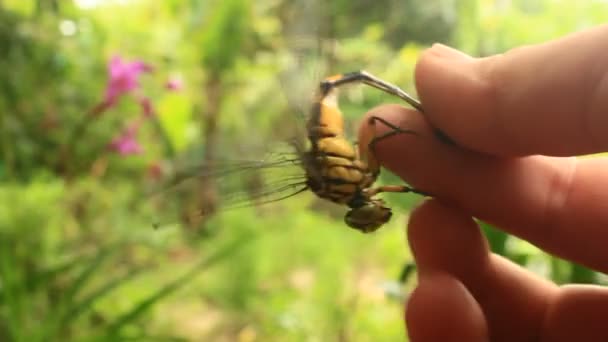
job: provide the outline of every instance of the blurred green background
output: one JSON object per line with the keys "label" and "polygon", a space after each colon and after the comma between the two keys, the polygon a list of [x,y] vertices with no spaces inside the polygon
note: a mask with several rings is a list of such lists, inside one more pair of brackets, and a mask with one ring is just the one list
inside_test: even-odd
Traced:
{"label": "blurred green background", "polygon": [[[193,222],[189,214],[201,205],[222,209],[222,192],[260,187],[254,176],[222,183],[205,180],[207,187],[195,186],[149,194],[162,187],[172,168],[193,173],[211,162],[263,157],[265,152],[286,138],[283,127],[301,125],[315,81],[327,74],[365,69],[413,93],[412,74],[419,52],[434,42],[443,42],[477,56],[499,53],[518,45],[540,42],[608,21],[607,1],[513,0],[340,0],[328,2],[312,0],[162,0],[1,0],[0,9],[0,341],[393,341],[406,339],[402,304],[416,277],[399,282],[400,272],[412,260],[405,242],[404,224],[409,209],[421,199],[414,196],[390,196],[397,213],[391,223],[371,236],[351,231],[342,222],[343,211],[306,194],[264,206],[225,211]],[[493,250],[556,282],[602,283],[602,275],[554,258],[521,241],[484,226]],[[352,131],[359,117],[372,106],[397,100],[369,88],[353,87],[343,92],[342,105]],[[165,221],[156,229],[152,228],[157,217]]]}

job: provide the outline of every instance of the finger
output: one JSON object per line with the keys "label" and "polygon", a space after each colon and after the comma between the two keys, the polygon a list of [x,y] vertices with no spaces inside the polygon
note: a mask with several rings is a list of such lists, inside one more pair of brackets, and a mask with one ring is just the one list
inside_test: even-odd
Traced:
{"label": "finger", "polygon": [[502,55],[476,59],[441,45],[435,45],[421,56],[416,69],[416,86],[426,114],[435,125],[460,144],[475,150],[497,155],[526,155],[537,154],[569,156],[608,151],[608,64],[605,57],[608,50],[608,24],[597,27],[546,43],[512,50]]}
{"label": "finger", "polygon": [[[605,246],[608,239],[608,182],[608,158],[588,158],[584,159],[535,156],[520,158],[498,158],[476,153],[443,143],[437,139],[424,118],[418,113],[396,105],[386,105],[372,109],[366,117],[377,116],[402,128],[416,131],[417,135],[400,134],[378,141],[375,146],[375,155],[381,164],[395,173],[412,186],[454,205],[476,217],[524,239],[551,253],[601,271],[608,271],[608,250]],[[366,120],[360,131],[359,140],[362,149],[373,136],[379,136],[391,130],[382,124],[372,125]]]}
{"label": "finger", "polygon": [[606,329],[606,317],[608,317],[608,289],[597,286],[570,285],[562,288],[558,296],[548,310],[547,317],[543,329],[543,340],[548,341],[608,341],[608,329]]}
{"label": "finger", "polygon": [[433,199],[426,202],[412,213],[408,228],[408,239],[418,267],[421,280],[429,274],[446,273],[453,276],[461,282],[480,305],[489,329],[490,341],[527,341],[538,340],[546,309],[557,293],[557,286],[531,273],[501,257],[490,254],[486,242],[477,225],[471,217],[458,210],[448,207]]}
{"label": "finger", "polygon": [[406,310],[406,321],[409,338],[411,342],[453,341],[457,342],[464,341],[476,342],[489,340],[487,328],[483,313],[479,305],[467,290],[464,285],[452,276],[440,273],[434,273],[419,277],[418,285],[409,298]]}

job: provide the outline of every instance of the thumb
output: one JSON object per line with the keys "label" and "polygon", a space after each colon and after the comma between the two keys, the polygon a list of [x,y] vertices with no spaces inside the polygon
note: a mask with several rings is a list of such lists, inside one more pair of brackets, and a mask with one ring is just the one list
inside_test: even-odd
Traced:
{"label": "thumb", "polygon": [[452,138],[459,146],[493,155],[506,156],[519,156],[539,154],[557,156],[570,156],[608,151],[608,98],[606,94],[608,90],[608,65],[605,61],[605,52],[608,48],[608,24],[587,29],[548,42],[514,49],[502,54],[481,58],[474,58],[451,48],[437,44],[423,53],[416,67],[415,77],[417,90],[426,114],[431,123]]}

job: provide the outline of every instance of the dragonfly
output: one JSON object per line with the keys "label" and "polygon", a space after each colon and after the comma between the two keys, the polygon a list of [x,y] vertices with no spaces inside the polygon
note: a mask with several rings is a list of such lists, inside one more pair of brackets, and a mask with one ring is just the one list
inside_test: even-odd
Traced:
{"label": "dragonfly", "polygon": [[[390,128],[389,132],[373,138],[361,156],[355,145],[348,140],[344,131],[344,119],[338,103],[338,89],[345,85],[362,84],[378,89],[401,99],[418,111],[423,112],[420,102],[395,85],[385,81],[365,71],[358,71],[326,77],[319,84],[305,124],[305,134],[290,141],[288,152],[270,153],[264,159],[235,162],[216,162],[207,173],[204,169],[198,171],[198,178],[210,179],[220,186],[221,205],[223,209],[232,209],[281,201],[307,191],[311,192],[320,198],[346,207],[347,211],[344,217],[345,225],[364,233],[374,232],[392,218],[392,210],[378,195],[385,192],[428,194],[405,185],[374,185],[380,173],[380,166],[373,157],[374,146],[380,141],[398,134],[417,135],[414,131],[401,128],[379,117],[371,117],[372,124],[382,124]],[[169,186],[174,186],[191,179],[191,172],[175,175]],[[248,180],[255,184],[257,179],[259,184],[248,189],[243,187],[243,181]],[[197,208],[197,214],[203,216],[207,214],[203,208]],[[238,179],[242,182],[231,183],[230,179]]]}
{"label": "dragonfly", "polygon": [[356,83],[361,83],[379,89],[402,99],[416,109],[422,112],[422,106],[419,102],[398,87],[364,71],[359,71],[327,77],[320,83],[317,96],[308,119],[307,128],[310,149],[302,153],[303,164],[306,176],[306,187],[319,197],[342,205],[346,205],[349,209],[344,218],[346,224],[350,227],[366,233],[375,231],[391,219],[392,211],[377,194],[384,192],[397,192],[401,193],[412,192],[424,195],[424,193],[405,185],[392,185],[374,186],[381,168],[372,156],[375,144],[382,140],[397,134],[417,135],[415,131],[403,129],[379,117],[371,116],[372,124],[381,123],[392,129],[383,135],[374,137],[366,148],[363,157],[358,151],[345,137],[343,125],[343,117],[338,105],[337,91],[340,86]]}

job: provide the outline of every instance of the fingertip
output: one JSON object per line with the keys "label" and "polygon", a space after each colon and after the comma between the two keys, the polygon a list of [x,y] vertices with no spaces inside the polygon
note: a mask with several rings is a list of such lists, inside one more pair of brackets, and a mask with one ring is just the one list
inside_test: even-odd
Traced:
{"label": "fingertip", "polygon": [[414,78],[417,90],[420,97],[425,97],[428,101],[434,97],[446,95],[460,89],[452,89],[447,93],[441,91],[443,88],[453,86],[452,82],[468,76],[463,68],[475,61],[474,58],[460,51],[441,44],[433,44],[431,48],[424,50],[421,54],[414,71]]}
{"label": "fingertip", "polygon": [[[365,115],[359,130],[359,143],[358,147],[361,155],[367,160],[378,163],[387,168],[409,183],[409,177],[414,169],[413,164],[417,170],[423,170],[428,166],[434,165],[428,156],[441,156],[449,146],[440,140],[435,131],[421,113],[409,108],[394,104],[384,104],[376,107],[368,111]],[[397,127],[408,134],[399,134],[394,127]],[[390,133],[398,133],[393,135]]]}
{"label": "fingertip", "polygon": [[431,115],[435,114],[439,115],[446,112],[452,113],[454,108],[461,108],[460,103],[464,103],[471,96],[466,96],[470,90],[468,87],[462,87],[471,81],[475,63],[475,59],[459,51],[441,44],[435,44],[430,48],[423,51],[416,65],[414,72],[414,78],[418,94],[422,102],[426,112]]}
{"label": "fingertip", "polygon": [[[397,175],[408,185],[439,200],[444,204],[459,209],[553,253],[599,269],[606,266],[605,249],[601,247],[603,239],[589,239],[589,236],[602,237],[606,235],[602,225],[605,209],[601,174],[607,164],[605,159],[586,159],[584,164],[572,159],[537,156],[522,158],[497,158],[443,143],[435,135],[432,128],[420,113],[399,105],[383,105],[369,111],[361,128],[359,149]],[[437,221],[445,215],[439,214],[423,220],[419,225],[414,221],[410,230],[413,248],[417,249],[418,226],[422,226],[419,236],[429,239],[428,245],[433,246],[433,235],[439,236],[443,234],[424,234],[444,228],[469,225]],[[450,259],[473,260],[460,258],[456,254],[470,255],[477,252],[483,255],[484,250],[475,248],[459,251],[458,246],[479,246],[479,240],[463,238],[457,235],[451,238],[457,242],[429,255],[439,257],[442,250]],[[369,141],[393,130],[382,123],[370,124],[370,117],[379,117],[401,129],[413,131],[417,134],[397,134],[378,141],[371,152]],[[577,209],[573,211],[563,211],[565,207]],[[433,247],[421,247],[425,252]],[[473,223],[473,232],[478,230]],[[587,235],[581,233],[581,226],[584,231]]]}
{"label": "fingertip", "polygon": [[410,217],[408,228],[408,236],[409,244],[420,270],[442,270],[463,278],[474,277],[489,261],[490,251],[486,240],[476,223],[471,216],[455,208],[446,205],[437,199],[429,199],[413,211]]}
{"label": "fingertip", "polygon": [[540,44],[520,47],[499,54],[481,58],[473,58],[460,52],[441,45],[435,45],[422,53],[415,70],[415,79],[418,95],[431,123],[445,132],[462,146],[476,151],[503,156],[551,155],[556,156],[569,156],[604,152],[608,144],[606,130],[608,101],[606,101],[606,82],[602,82],[608,74],[604,53],[608,44],[608,25],[600,25]]}
{"label": "fingertip", "polygon": [[[373,108],[366,113],[363,118],[359,127],[358,136],[359,148],[362,155],[367,155],[375,151],[368,151],[373,140],[395,130],[384,123],[376,120],[378,118],[401,129],[411,131],[418,135],[423,132],[428,130],[428,123],[426,123],[420,113],[412,109],[396,104],[384,104]],[[383,139],[374,147],[380,151],[384,150],[384,146],[391,146],[395,141],[392,139]]]}
{"label": "fingertip", "polygon": [[545,322],[543,328],[543,336],[546,341],[608,341],[608,331],[605,327],[608,314],[608,289],[599,286],[581,285],[570,285],[561,288],[547,311]]}
{"label": "fingertip", "polygon": [[413,292],[406,306],[405,318],[410,341],[488,341],[488,328],[481,308],[463,284],[455,278],[445,273],[433,273],[420,276],[418,287]]}
{"label": "fingertip", "polygon": [[501,257],[491,254],[486,241],[475,221],[467,214],[456,208],[447,206],[438,200],[433,199],[426,202],[412,213],[408,230],[408,238],[419,272],[421,284],[429,275],[443,273],[455,278],[462,284],[483,310],[487,324],[491,329],[491,337],[502,336],[511,341],[531,340],[538,335],[545,310],[556,289],[555,285],[535,275],[515,264]]}
{"label": "fingertip", "polygon": [[[397,148],[396,139],[386,138],[380,138],[394,130],[385,123],[413,132],[419,132],[424,123],[420,121],[419,114],[415,111],[396,104],[384,104],[371,109],[365,115],[359,127],[358,138],[358,145],[359,153],[362,158],[372,170],[377,169],[381,166],[386,166],[383,156],[390,155],[384,151]],[[393,172],[403,178],[402,170],[397,167]],[[414,136],[404,137],[407,138],[413,138]]]}
{"label": "fingertip", "polygon": [[488,150],[488,144],[496,133],[497,128],[488,126],[493,122],[485,117],[484,113],[493,112],[494,99],[496,98],[495,89],[485,76],[481,61],[452,48],[440,44],[436,44],[423,52],[415,68],[415,81],[418,94],[425,110],[425,114],[432,124],[443,131],[461,146],[465,146],[481,152],[494,152],[491,146]]}

